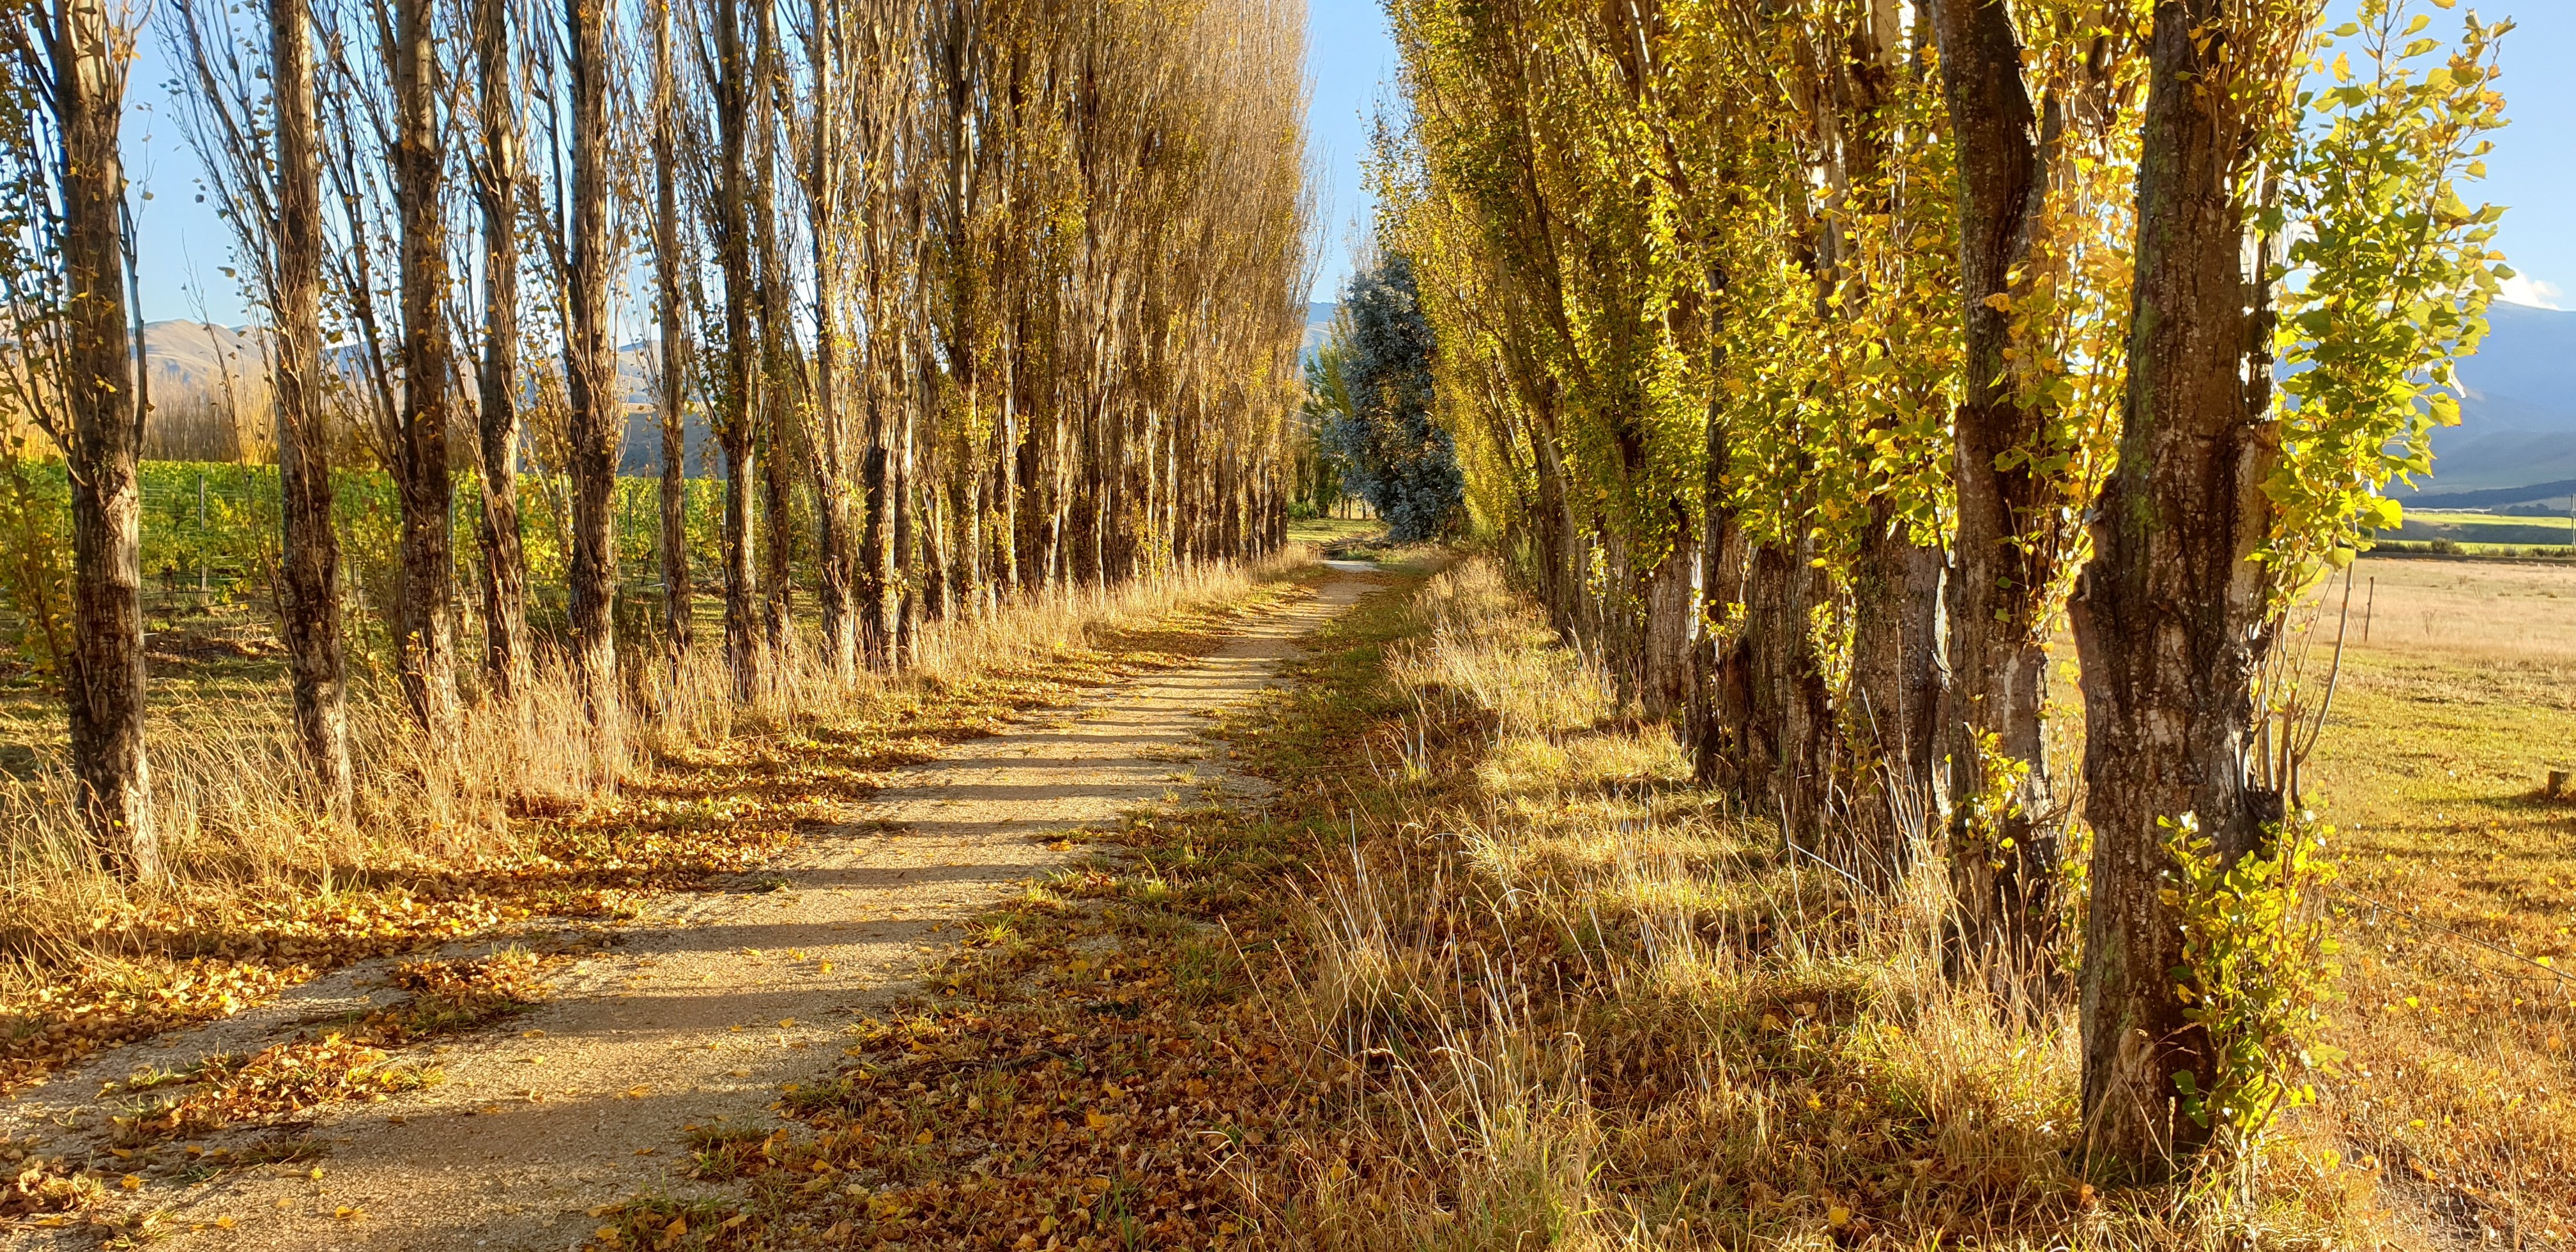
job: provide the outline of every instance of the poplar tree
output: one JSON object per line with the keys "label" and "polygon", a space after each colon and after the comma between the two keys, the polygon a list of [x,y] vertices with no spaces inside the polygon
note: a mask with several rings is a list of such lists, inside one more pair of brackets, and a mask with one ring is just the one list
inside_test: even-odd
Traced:
{"label": "poplar tree", "polygon": [[[2490,28],[2469,19],[2457,53],[2419,76],[2406,64],[2438,47],[2401,3],[2367,0],[2343,35],[2361,34],[2370,72],[2359,83],[2339,53],[2332,88],[2302,93],[2319,5],[2301,0],[2162,0],[2156,7],[2137,191],[2136,302],[2118,465],[2105,487],[2074,619],[2085,693],[2087,813],[2095,829],[2082,998],[2087,1152],[2114,1170],[2153,1178],[2204,1144],[2240,1150],[2259,1137],[2303,1060],[2276,1056],[2299,1041],[2245,1030],[2248,1016],[2295,1011],[2322,996],[2317,951],[2255,954],[2279,971],[2275,1005],[2249,1005],[2194,961],[2189,924],[2195,913],[2264,903],[2200,892],[2299,892],[2295,867],[2319,838],[2299,793],[2297,763],[2314,744],[2315,721],[2275,658],[2290,605],[2397,513],[2385,486],[2431,467],[2429,429],[2458,420],[2453,361],[2474,351],[2502,271],[2489,247],[2499,210],[2467,208],[2452,186],[2486,151],[2482,134],[2502,124]],[[2247,859],[2271,863],[2259,878],[2230,874]]]}
{"label": "poplar tree", "polygon": [[650,0],[653,22],[650,156],[653,164],[652,244],[657,335],[654,378],[660,436],[659,550],[664,632],[673,658],[687,654],[693,642],[693,584],[687,528],[688,489],[686,473],[687,402],[694,363],[688,333],[689,306],[684,297],[689,259],[682,255],[681,182],[674,5],[678,0]]}
{"label": "poplar tree", "polygon": [[527,574],[517,490],[520,457],[519,246],[522,171],[519,118],[523,85],[510,0],[474,0],[473,17],[479,144],[471,162],[483,244],[483,338],[478,377],[482,571],[486,683],[503,700],[516,696],[528,681],[533,662],[526,616]]}
{"label": "poplar tree", "polygon": [[102,866],[138,880],[161,874],[161,852],[152,810],[145,738],[145,667],[141,608],[139,447],[148,406],[130,295],[134,262],[120,144],[133,31],[114,20],[99,0],[39,0],[9,14],[0,31],[10,55],[5,170],[8,255],[0,261],[17,348],[12,355],[15,399],[63,452],[70,489],[72,564],[69,645],[61,659],[67,705],[74,802]]}
{"label": "poplar tree", "polygon": [[285,647],[297,745],[316,792],[330,812],[349,813],[353,796],[341,606],[341,549],[333,518],[333,418],[322,350],[321,309],[324,241],[318,147],[312,8],[309,0],[266,0],[264,32],[235,30],[228,10],[190,0],[179,0],[171,41],[174,59],[187,66],[189,139],[204,165],[205,182],[235,238],[237,254],[268,317],[269,392],[276,435],[282,541],[278,565],[279,633]]}
{"label": "poplar tree", "polygon": [[569,596],[573,670],[577,689],[595,720],[605,725],[614,719],[618,697],[615,611],[619,557],[616,540],[615,491],[626,421],[608,322],[610,275],[623,259],[610,230],[611,158],[609,11],[604,0],[563,0],[562,21],[565,82],[570,116],[570,181],[557,258],[566,314],[564,341],[573,526]]}

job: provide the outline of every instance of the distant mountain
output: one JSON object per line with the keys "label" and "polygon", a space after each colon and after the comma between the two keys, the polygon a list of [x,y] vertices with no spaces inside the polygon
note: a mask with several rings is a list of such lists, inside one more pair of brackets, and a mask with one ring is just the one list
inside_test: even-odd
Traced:
{"label": "distant mountain", "polygon": [[2464,390],[2461,425],[2434,432],[2435,472],[2408,500],[2422,507],[2438,506],[2446,493],[2476,492],[2482,507],[2523,502],[2497,497],[2498,489],[2533,486],[2533,499],[2567,495],[2564,480],[2576,479],[2576,313],[2499,303],[2489,310],[2490,332],[2477,355],[2461,363],[2458,371]]}
{"label": "distant mountain", "polygon": [[1310,358],[1317,352],[1324,341],[1332,318],[1338,307],[1335,302],[1309,302],[1307,317],[1301,349],[1301,359]]}
{"label": "distant mountain", "polygon": [[[147,458],[229,460],[245,453],[264,457],[268,445],[265,341],[261,328],[171,320],[146,323],[143,329],[147,377],[155,412],[145,434]],[[630,409],[620,473],[633,475],[658,473],[661,434],[654,412],[652,344],[640,340],[617,348],[617,384]],[[713,472],[714,462],[705,452],[709,434],[701,414],[692,413],[686,436],[690,473],[699,475]],[[355,363],[356,349],[343,348],[337,355],[344,364]]]}
{"label": "distant mountain", "polygon": [[264,392],[266,365],[262,332],[256,327],[233,328],[215,324],[173,320],[145,323],[142,333],[148,370],[147,382],[157,401],[220,391],[227,372],[237,388],[259,379]]}

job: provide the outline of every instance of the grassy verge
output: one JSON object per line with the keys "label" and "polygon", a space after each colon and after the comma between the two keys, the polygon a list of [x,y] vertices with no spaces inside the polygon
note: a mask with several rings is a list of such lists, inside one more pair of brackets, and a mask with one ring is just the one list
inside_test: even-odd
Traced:
{"label": "grassy verge", "polygon": [[178,874],[171,882],[131,888],[95,874],[47,823],[46,790],[29,785],[0,800],[10,835],[0,893],[0,1092],[22,1085],[101,1047],[231,1013],[317,973],[359,959],[506,933],[525,917],[610,918],[630,914],[642,895],[749,868],[871,791],[884,771],[936,755],[942,744],[987,733],[1013,710],[1069,703],[1090,688],[1194,650],[1250,602],[1285,593],[1290,562],[1259,573],[1219,571],[1111,593],[1058,597],[935,630],[924,641],[921,665],[903,677],[844,684],[807,670],[790,670],[751,707],[733,705],[710,666],[644,685],[637,699],[646,710],[614,754],[586,747],[567,696],[539,709],[479,709],[453,759],[478,762],[462,772],[389,724],[370,728],[383,791],[369,796],[369,821],[317,823],[295,798],[272,710],[223,716],[217,709],[154,762]]}
{"label": "grassy verge", "polygon": [[1229,719],[1224,732],[1238,766],[1275,784],[1258,811],[1211,808],[1129,821],[1090,860],[984,920],[951,960],[934,993],[857,1030],[850,1062],[829,1083],[780,1095],[784,1118],[739,1189],[689,1203],[652,1196],[607,1211],[593,1246],[762,1247],[810,1243],[975,1248],[1289,1247],[1343,1249],[1521,1248],[2338,1246],[2362,1238],[2371,1175],[2333,1162],[2293,1159],[2272,1189],[2251,1197],[2187,1188],[2097,1192],[2073,1158],[2078,1075],[2070,1005],[2008,1005],[1942,978],[1926,889],[1867,899],[1779,855],[1770,833],[1692,787],[1670,737],[1615,717],[1603,677],[1560,648],[1483,565],[1401,574],[1327,630],[1286,686]]}
{"label": "grassy verge", "polygon": [[2356,648],[2347,660],[2332,724],[2315,754],[2314,781],[2343,837],[2344,996],[2334,1043],[2351,1054],[2327,1087],[2324,1111],[2338,1137],[2453,1238],[2502,1246],[2560,1245],[2576,1233],[2576,1059],[2568,1049],[2576,1024],[2566,963],[2576,955],[2576,845],[2568,838],[2576,804],[2540,794],[2545,770],[2568,767],[2576,725],[2576,657],[2539,645],[2478,652],[2507,606],[2498,603],[2476,619],[2444,618],[2454,645]]}

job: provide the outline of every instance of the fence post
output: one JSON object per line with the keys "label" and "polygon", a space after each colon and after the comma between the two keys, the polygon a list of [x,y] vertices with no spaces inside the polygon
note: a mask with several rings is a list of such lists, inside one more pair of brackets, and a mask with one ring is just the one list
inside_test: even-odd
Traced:
{"label": "fence post", "polygon": [[208,592],[207,543],[207,480],[205,471],[201,468],[197,475],[197,539],[199,574],[197,590],[202,598]]}

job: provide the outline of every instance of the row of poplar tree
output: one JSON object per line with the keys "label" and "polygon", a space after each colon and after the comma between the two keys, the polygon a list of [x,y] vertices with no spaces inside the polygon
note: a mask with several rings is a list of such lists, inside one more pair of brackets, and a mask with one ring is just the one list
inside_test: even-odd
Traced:
{"label": "row of poplar tree", "polygon": [[[1102,585],[1197,561],[1258,554],[1284,542],[1283,431],[1295,400],[1308,242],[1301,120],[1302,15],[1287,5],[1027,0],[175,0],[158,15],[209,192],[236,231],[237,267],[265,323],[284,528],[277,592],[298,740],[321,806],[346,806],[351,789],[339,542],[332,525],[333,458],[352,430],[394,482],[400,503],[400,602],[391,608],[402,697],[422,733],[451,735],[460,715],[455,602],[479,598],[483,691],[506,701],[543,673],[562,673],[601,724],[613,725],[622,696],[613,497],[633,407],[661,426],[661,641],[675,654],[693,647],[683,459],[693,418],[710,427],[724,474],[722,647],[737,699],[756,696],[791,646],[790,552],[812,550],[820,653],[839,674],[903,665],[918,624],[1039,590]],[[138,32],[99,0],[13,0],[6,17],[4,282],[19,344],[11,396],[59,445],[72,481],[74,645],[64,660],[74,773],[102,859],[127,874],[156,871],[144,729],[136,458],[146,412],[132,284],[139,259],[118,144]],[[546,670],[530,631],[516,492],[531,467],[567,478],[572,511],[568,635]],[[480,588],[457,588],[452,473],[480,478]],[[652,405],[632,406],[618,378],[615,326],[650,323]]]}
{"label": "row of poplar tree", "polygon": [[[2296,777],[2321,711],[2287,648],[2294,612],[2396,513],[2382,493],[2393,476],[2429,470],[2428,429],[2457,420],[2450,363],[2473,350],[2504,267],[2489,245],[2498,211],[2458,200],[2501,119],[2491,26],[2453,17],[2444,43],[2404,0],[2361,0],[2353,23],[2322,30],[2321,0],[1722,0],[1392,0],[1406,110],[1378,161],[1388,245],[1409,254],[1436,340],[1439,401],[1466,468],[1470,504],[1568,635],[1612,660],[1626,695],[1687,726],[1701,775],[1780,823],[1790,844],[1865,882],[1892,882],[1928,840],[1950,865],[1952,964],[2047,985],[2078,924],[2087,1155],[2152,1173],[2209,1141],[2240,1144],[2301,1087],[2279,1044],[2313,1008],[2314,953],[2229,952],[2274,982],[2218,987],[2191,885],[2248,896],[2231,916],[2253,929],[2315,840]],[[2070,622],[2081,675],[2081,771],[2050,759],[2051,637]]]}

